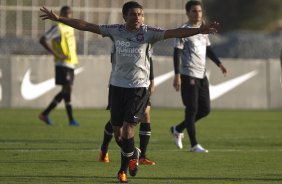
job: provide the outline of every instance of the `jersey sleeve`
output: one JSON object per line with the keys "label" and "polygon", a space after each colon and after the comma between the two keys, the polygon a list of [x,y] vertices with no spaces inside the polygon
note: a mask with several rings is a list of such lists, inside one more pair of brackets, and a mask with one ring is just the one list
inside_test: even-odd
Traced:
{"label": "jersey sleeve", "polygon": [[120,25],[114,24],[116,25],[99,25],[99,28],[101,33],[103,37],[112,37],[115,33],[117,30],[119,26]]}
{"label": "jersey sleeve", "polygon": [[51,40],[55,38],[60,36],[60,31],[57,25],[53,25],[47,32],[45,32],[43,36],[47,39],[45,40]]}
{"label": "jersey sleeve", "polygon": [[160,28],[158,28],[148,27],[148,32],[150,40],[148,41],[152,44],[153,44],[164,39],[165,30],[164,30]]}

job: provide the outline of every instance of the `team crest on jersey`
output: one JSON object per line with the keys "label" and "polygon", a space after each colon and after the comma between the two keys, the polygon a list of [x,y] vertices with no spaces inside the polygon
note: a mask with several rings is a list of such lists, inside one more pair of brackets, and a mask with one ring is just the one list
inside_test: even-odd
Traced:
{"label": "team crest on jersey", "polygon": [[144,41],[144,34],[142,33],[140,33],[136,35],[136,39],[139,43],[140,42]]}
{"label": "team crest on jersey", "polygon": [[124,30],[123,29],[124,25],[119,25],[118,29],[120,32]]}

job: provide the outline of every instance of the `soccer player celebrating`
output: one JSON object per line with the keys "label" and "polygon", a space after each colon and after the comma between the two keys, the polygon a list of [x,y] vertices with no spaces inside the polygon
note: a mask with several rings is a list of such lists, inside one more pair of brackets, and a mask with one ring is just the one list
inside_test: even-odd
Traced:
{"label": "soccer player celebrating", "polygon": [[[182,138],[184,137],[183,130],[187,129],[191,145],[190,151],[195,152],[209,152],[205,149],[197,142],[196,135],[196,131],[195,122],[208,115],[210,111],[209,83],[206,74],[206,55],[219,67],[224,75],[226,75],[227,71],[213,51],[210,46],[208,35],[202,34],[198,34],[191,37],[176,39],[176,42],[174,52],[174,67],[175,71],[174,86],[177,92],[181,88],[181,94],[183,103],[185,107],[185,117],[184,121],[177,125],[171,127],[171,131],[175,143],[179,149],[183,149]],[[189,21],[180,28],[199,28],[203,23],[202,14],[203,16],[201,1],[191,1],[193,0],[187,2],[186,7],[186,11]],[[180,64],[180,60],[183,62]],[[179,69],[179,64],[180,65],[180,72]]]}
{"label": "soccer player celebrating", "polygon": [[[151,103],[150,98],[145,111],[145,112],[141,121],[139,129],[140,148],[141,154],[140,152],[139,163],[141,165],[155,165],[155,162],[147,158],[146,154],[147,150],[147,146],[148,146],[151,134],[150,117],[150,115]],[[109,121],[106,124],[104,129],[104,133],[103,142],[101,146],[101,148],[98,159],[101,162],[108,163],[109,161],[109,157],[108,150],[109,144],[113,136],[113,129],[109,119]],[[152,58],[149,53],[147,53],[150,60],[150,73],[149,78],[150,82],[149,89],[150,97],[153,95],[154,91],[154,82],[153,65]],[[108,98],[108,103],[107,110],[110,110],[110,98]],[[119,146],[121,146],[120,140],[117,139],[116,141]],[[109,97],[110,97],[110,89],[109,91]],[[113,54],[112,57],[113,59]]]}
{"label": "soccer player celebrating", "polygon": [[206,34],[216,32],[215,26],[219,25],[215,22],[208,25],[204,25],[199,28],[180,28],[168,30],[164,30],[151,27],[142,24],[143,8],[140,4],[134,1],[130,1],[123,5],[122,12],[125,24],[106,25],[99,25],[86,22],[81,20],[63,17],[56,14],[44,7],[40,10],[45,14],[41,15],[43,20],[48,19],[66,24],[79,30],[88,31],[108,37],[112,40],[115,46],[115,62],[114,71],[112,71],[110,83],[111,97],[110,111],[111,113],[111,123],[113,127],[115,138],[121,140],[121,166],[118,172],[118,178],[121,183],[127,183],[126,173],[128,169],[131,176],[135,176],[137,172],[138,160],[138,152],[134,145],[134,127],[143,115],[149,99],[149,93],[147,88],[149,87],[149,71],[150,69],[149,60],[146,56],[146,50],[152,45],[158,41],[170,38],[178,38],[191,36],[201,33]]}
{"label": "soccer player celebrating", "polygon": [[[71,97],[72,87],[74,79],[74,70],[75,66],[78,62],[76,51],[76,42],[73,28],[62,23],[57,22],[40,38],[40,42],[55,58],[55,76],[56,74],[55,80],[56,84],[62,86],[62,90],[55,96],[53,100],[45,110],[39,115],[39,119],[43,121],[48,125],[51,125],[52,123],[48,115],[57,105],[59,103],[64,99],[65,103],[65,106],[67,113],[69,121],[69,125],[74,126],[79,126],[79,123],[74,119],[72,110]],[[63,6],[60,11],[60,17],[70,18],[72,16],[72,12],[71,8],[67,6]],[[51,40],[52,46],[49,45],[48,40]]]}
{"label": "soccer player celebrating", "polygon": [[[155,162],[147,158],[146,154],[151,134],[150,117],[150,113],[151,103],[150,98],[143,116],[143,118],[141,118],[141,123],[139,128],[140,150],[141,151],[139,159],[139,164],[142,165],[155,165]],[[109,144],[113,136],[113,129],[110,120],[106,123],[104,130],[103,142],[101,146],[101,148],[98,159],[101,162],[108,163],[109,161],[109,157],[108,150]],[[151,55],[151,47],[148,47],[150,48],[146,50],[146,55],[149,59],[150,65],[150,71],[149,78],[150,82],[149,89],[150,97],[153,95],[154,91],[154,78],[153,67],[153,63]],[[111,59],[112,67],[116,66],[115,65],[115,60],[114,62],[115,55],[113,51],[115,50],[114,44],[113,46],[111,55]],[[109,88],[109,94],[107,110],[110,110],[110,101],[111,92]],[[121,143],[118,136],[117,136],[116,140],[117,144],[121,147]],[[144,22],[144,17],[142,17],[142,22]],[[112,71],[114,71],[114,68],[112,68]]]}

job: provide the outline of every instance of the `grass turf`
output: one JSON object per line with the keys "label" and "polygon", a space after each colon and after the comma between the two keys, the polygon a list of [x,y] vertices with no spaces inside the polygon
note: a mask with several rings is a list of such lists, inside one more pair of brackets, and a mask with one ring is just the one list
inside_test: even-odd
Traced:
{"label": "grass turf", "polygon": [[[158,164],[154,166],[140,166],[136,178],[128,177],[129,183],[174,183],[209,184],[260,183],[282,183],[282,111],[260,111],[214,110],[209,117],[197,123],[197,133],[199,142],[211,152],[206,154],[188,153],[189,144],[186,131],[184,141],[184,150],[178,150],[174,144],[169,131],[170,126],[182,120],[183,114],[183,109],[152,109],[152,135],[148,150],[148,156]],[[78,127],[68,127],[65,111],[61,109],[53,111],[50,117],[54,120],[54,125],[48,126],[39,121],[37,117],[39,110],[23,109],[0,109],[0,183],[27,183],[31,184],[46,183],[117,183],[116,176],[120,163],[120,151],[113,140],[110,146],[110,164],[104,164],[97,161],[100,146],[102,139],[104,126],[110,114],[106,111],[94,109],[80,110],[75,110],[75,116],[82,126]],[[138,134],[135,135],[136,145],[139,145]]]}

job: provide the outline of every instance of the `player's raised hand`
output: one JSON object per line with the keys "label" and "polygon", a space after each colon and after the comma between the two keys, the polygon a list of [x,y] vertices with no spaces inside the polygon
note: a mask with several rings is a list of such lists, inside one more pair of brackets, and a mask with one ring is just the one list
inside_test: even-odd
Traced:
{"label": "player's raised hand", "polygon": [[43,6],[44,7],[40,8],[40,11],[44,13],[45,14],[40,15],[40,16],[42,19],[43,20],[49,19],[54,21],[58,21],[59,20],[59,16],[52,11],[53,10],[48,10],[47,8]]}
{"label": "player's raised hand", "polygon": [[201,25],[200,29],[200,33],[203,34],[212,34],[217,32],[217,27],[218,29],[219,23],[217,22],[213,22],[206,24],[203,22]]}

